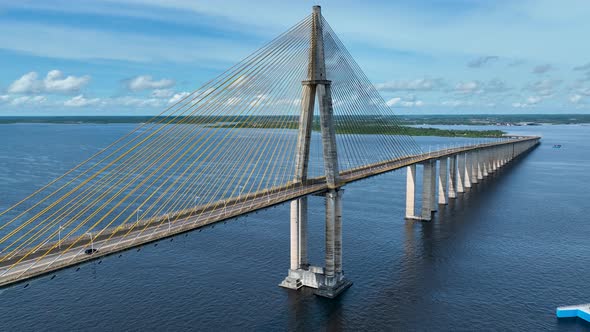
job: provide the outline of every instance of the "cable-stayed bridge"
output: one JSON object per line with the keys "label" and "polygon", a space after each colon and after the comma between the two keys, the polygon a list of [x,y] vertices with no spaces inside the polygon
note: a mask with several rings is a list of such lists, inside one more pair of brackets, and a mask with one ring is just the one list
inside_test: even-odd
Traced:
{"label": "cable-stayed bridge", "polygon": [[[344,277],[342,266],[342,187],[348,183],[407,167],[406,219],[429,221],[438,204],[444,204],[505,164],[538,144],[539,137],[508,137],[475,145],[461,146],[425,153],[404,129],[325,20],[317,5],[312,14],[255,52],[153,118],[64,174],[0,213],[0,286],[5,286],[191,230],[286,202],[291,204],[291,259],[289,273],[280,286],[295,289],[305,286],[315,288],[320,296],[335,297],[352,283]],[[307,256],[307,195],[325,195],[325,261],[322,267],[310,265]],[[416,213],[416,165],[423,166],[420,211]]]}

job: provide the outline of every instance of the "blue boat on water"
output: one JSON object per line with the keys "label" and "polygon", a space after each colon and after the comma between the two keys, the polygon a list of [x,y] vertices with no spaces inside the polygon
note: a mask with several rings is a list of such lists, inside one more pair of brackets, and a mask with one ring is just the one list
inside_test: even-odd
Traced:
{"label": "blue boat on water", "polygon": [[590,304],[582,304],[580,305],[564,306],[556,308],[556,314],[558,318],[567,318],[578,317],[590,323]]}

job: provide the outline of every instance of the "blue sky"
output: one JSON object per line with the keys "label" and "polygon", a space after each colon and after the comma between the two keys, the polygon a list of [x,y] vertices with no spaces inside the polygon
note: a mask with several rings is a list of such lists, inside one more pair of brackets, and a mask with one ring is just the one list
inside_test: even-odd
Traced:
{"label": "blue sky", "polygon": [[586,41],[590,27],[590,2],[586,0],[488,0],[373,1],[329,0],[318,1],[156,0],[84,0],[21,1],[0,0],[0,115],[126,115],[159,113],[173,100],[212,78],[309,14],[312,5],[320,3],[324,16],[392,108],[399,114],[522,113],[590,113],[590,44]]}

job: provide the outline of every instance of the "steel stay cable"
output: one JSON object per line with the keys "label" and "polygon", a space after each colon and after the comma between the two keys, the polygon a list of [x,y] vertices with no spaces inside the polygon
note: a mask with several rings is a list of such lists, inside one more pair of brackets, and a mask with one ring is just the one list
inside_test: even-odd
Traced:
{"label": "steel stay cable", "polygon": [[[162,218],[162,220],[158,226],[154,227],[154,229],[152,233],[156,231],[157,231],[158,228],[163,224],[164,220]],[[146,225],[142,231],[138,234],[137,234],[136,238],[140,236],[145,230],[149,225],[150,224]],[[218,186],[210,186],[213,187],[220,187]],[[119,241],[120,242],[122,239],[119,240]],[[130,232],[126,233],[129,234],[129,233]],[[210,204],[209,202],[208,204]]]}
{"label": "steel stay cable", "polygon": [[144,213],[145,216],[147,213]]}
{"label": "steel stay cable", "polygon": [[[350,98],[342,97],[339,87],[344,84],[347,77],[341,75],[339,71],[339,66],[332,68],[327,64],[327,69],[331,71],[334,76],[343,79],[341,80],[336,80],[332,90],[335,97],[335,100],[340,102],[343,110],[342,115],[339,117],[349,121],[344,121],[340,119],[337,120],[339,124],[345,128],[344,133],[344,138],[343,140],[345,149],[341,150],[345,154],[349,164],[350,165],[357,164],[350,161],[351,155],[355,154],[358,156],[363,156],[358,149],[355,143],[358,139],[354,130],[346,130],[349,128],[353,127],[356,122],[353,117],[352,119],[348,114],[350,106],[349,103],[344,102]],[[329,46],[325,48],[329,51],[333,51],[336,55],[336,51],[332,49]],[[348,135],[347,131],[352,132],[351,136]],[[346,138],[350,136],[350,140]]]}
{"label": "steel stay cable", "polygon": [[[204,174],[208,173],[205,171],[207,170],[203,170],[201,173],[201,175]],[[193,183],[198,183],[198,181],[193,181]],[[223,149],[219,149],[221,153],[221,150],[223,150]],[[228,158],[232,158],[229,156],[228,154]],[[243,123],[246,124],[246,122]],[[231,143],[226,143],[229,144]],[[266,92],[265,93],[266,95]]]}
{"label": "steel stay cable", "polygon": [[[330,36],[334,41],[340,48],[343,55],[347,58],[349,63],[353,68],[358,77],[362,77],[370,85],[367,85],[373,87],[373,86],[358,65],[354,60],[346,48],[345,48],[340,40],[333,31],[328,23],[323,18],[323,23],[325,27],[327,27]],[[403,138],[404,138],[408,146],[412,146],[416,148],[420,152],[422,151],[420,147],[410,136],[406,134]],[[385,102],[379,93],[373,88],[369,90],[371,90],[373,96],[382,102],[385,106]],[[391,115],[387,117],[389,118],[398,126],[403,130],[408,130],[404,126],[400,125],[396,117]],[[389,111],[391,109],[385,108]]]}
{"label": "steel stay cable", "polygon": [[[210,185],[211,188],[218,187],[220,186],[214,185]],[[245,153],[241,155],[245,156],[248,154]],[[196,183],[196,181],[191,181],[194,183]],[[201,172],[201,174],[205,173],[206,172]],[[247,142],[243,142],[246,143],[247,145]],[[188,177],[187,180],[189,179]],[[237,162],[236,164],[238,164]],[[165,203],[164,205],[166,205]]]}
{"label": "steel stay cable", "polygon": [[[352,58],[350,54],[342,44],[342,43],[333,32],[327,23],[326,23],[330,37],[336,45],[339,45],[341,52],[345,57],[347,61],[353,70],[357,75],[357,77],[362,77],[366,82],[362,85],[369,87],[373,87],[372,85],[360,68]],[[381,101],[384,106],[384,102],[381,96],[372,88],[370,90],[373,97],[371,98],[376,98]],[[410,146],[417,145],[414,140],[409,137],[402,137],[408,144]],[[404,127],[400,126],[397,122],[397,118],[389,116],[388,118],[393,119],[397,126],[403,131]],[[384,108],[387,109],[389,112],[389,108]],[[376,105],[379,106],[379,104]]]}
{"label": "steel stay cable", "polygon": [[[0,230],[5,227],[16,219],[28,212],[39,204],[43,202],[47,199],[55,194],[57,192],[55,192],[46,197],[35,205],[24,212],[20,214],[12,220],[7,223],[3,224],[5,225],[0,226]],[[188,96],[181,100],[177,103],[168,108],[165,112],[171,108],[179,104],[186,99],[191,96],[189,94]],[[119,151],[122,147],[121,147],[114,152],[110,154],[107,158],[109,157],[113,154]],[[87,172],[83,173],[76,178],[72,180],[72,181],[76,180],[80,176],[86,173]],[[168,124],[175,120],[174,119],[178,118],[178,116],[177,116],[172,120],[168,123]],[[196,91],[192,93],[194,94],[197,91],[201,90],[202,88],[197,89],[199,90],[194,90]],[[139,129],[140,128],[136,128],[136,130],[134,130],[134,132]],[[67,184],[63,186],[66,186],[71,182],[71,181]],[[1,244],[4,241],[0,241]],[[58,190],[58,191],[62,189],[63,187]],[[103,162],[101,161],[106,160],[104,159],[100,161]],[[233,68],[235,67],[232,67],[229,69]],[[1,214],[0,214],[1,216],[4,212]],[[304,22],[305,20],[301,21]],[[155,131],[158,132],[159,130]],[[12,209],[11,207],[9,210]]]}
{"label": "steel stay cable", "polygon": [[[358,82],[358,77],[356,83],[354,79],[351,79],[347,80],[358,86],[360,85],[362,88],[362,86],[366,86],[366,82],[365,84],[361,84],[359,80]],[[343,62],[350,68],[348,69],[351,69],[349,74],[348,75],[350,78],[350,74],[354,72],[348,63],[348,61],[345,61],[347,62]],[[333,44],[337,46],[333,39],[332,41],[333,43]],[[367,90],[365,90],[361,88],[361,91],[365,92]],[[332,39],[332,36],[327,36],[331,39]],[[353,74],[353,78],[357,76]],[[345,54],[345,53],[341,51],[341,53]],[[386,146],[389,144],[383,144]],[[383,135],[379,135],[377,136],[381,136]],[[371,82],[367,83],[370,84],[370,83]],[[371,97],[369,96],[368,96],[369,98]],[[395,146],[394,144],[393,146]],[[358,103],[357,104],[358,106]]]}

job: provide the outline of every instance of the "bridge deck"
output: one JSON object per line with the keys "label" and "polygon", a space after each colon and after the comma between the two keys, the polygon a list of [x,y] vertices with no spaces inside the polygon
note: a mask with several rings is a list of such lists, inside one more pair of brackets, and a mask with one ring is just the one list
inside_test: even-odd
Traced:
{"label": "bridge deck", "polygon": [[[307,180],[304,184],[290,184],[242,196],[187,210],[179,211],[175,213],[145,220],[126,226],[107,229],[93,237],[93,244],[97,251],[91,254],[84,253],[91,245],[89,237],[62,241],[61,245],[57,243],[48,243],[32,253],[25,249],[9,257],[3,257],[0,266],[0,287],[5,286],[119,252],[219,222],[231,218],[263,209],[311,194],[322,192],[328,189],[324,177]],[[448,149],[381,162],[340,172],[342,185],[425,161],[481,149],[523,141],[538,140],[540,137],[515,137],[509,140]]]}

